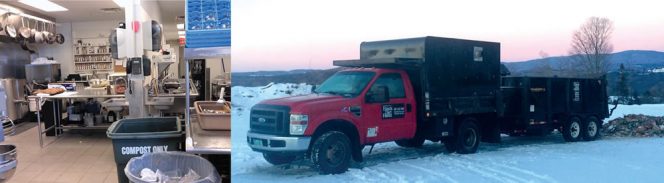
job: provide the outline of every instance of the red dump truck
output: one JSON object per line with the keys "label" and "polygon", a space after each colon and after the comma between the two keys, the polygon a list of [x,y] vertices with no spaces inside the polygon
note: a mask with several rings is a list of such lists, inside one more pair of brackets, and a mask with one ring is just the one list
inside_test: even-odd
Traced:
{"label": "red dump truck", "polygon": [[402,147],[419,147],[427,140],[443,143],[448,151],[463,154],[476,152],[481,141],[499,143],[502,134],[518,135],[525,134],[547,134],[555,129],[559,130],[566,141],[594,140],[598,137],[602,122],[608,115],[606,84],[605,78],[579,78],[509,77],[509,72],[500,62],[500,43],[435,37],[417,38],[369,42],[362,42],[360,49],[360,59],[334,61],[334,65],[347,68],[330,77],[308,95],[280,98],[262,101],[251,109],[247,142],[253,150],[263,153],[265,159],[275,165],[291,163],[296,160],[310,160],[315,168],[325,174],[343,173],[347,170],[351,161],[362,161],[362,148],[379,143],[392,141]]}

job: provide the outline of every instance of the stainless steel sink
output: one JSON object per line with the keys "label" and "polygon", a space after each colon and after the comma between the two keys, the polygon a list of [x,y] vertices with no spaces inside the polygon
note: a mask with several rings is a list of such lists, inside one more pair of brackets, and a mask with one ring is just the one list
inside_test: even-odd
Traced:
{"label": "stainless steel sink", "polygon": [[151,97],[146,101],[146,105],[149,106],[153,106],[155,109],[160,110],[168,110],[174,103],[174,97]]}

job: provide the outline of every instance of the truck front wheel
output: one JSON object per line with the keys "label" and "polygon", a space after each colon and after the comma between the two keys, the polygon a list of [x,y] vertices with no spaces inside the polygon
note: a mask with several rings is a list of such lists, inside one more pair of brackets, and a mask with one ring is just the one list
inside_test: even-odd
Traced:
{"label": "truck front wheel", "polygon": [[311,159],[313,164],[315,168],[319,170],[321,174],[336,174],[345,172],[348,168],[350,163],[351,157],[351,152],[352,152],[349,138],[343,133],[338,131],[330,131],[325,133],[316,139],[312,147],[311,152]]}
{"label": "truck front wheel", "polygon": [[423,144],[425,140],[424,138],[416,137],[415,137],[411,139],[396,140],[395,142],[398,146],[403,147],[422,147]]}
{"label": "truck front wheel", "polygon": [[280,165],[290,163],[296,159],[296,156],[283,155],[271,153],[263,153],[263,156],[266,161],[273,165]]}
{"label": "truck front wheel", "polygon": [[479,128],[476,123],[474,119],[466,119],[458,126],[456,136],[454,141],[456,152],[460,154],[466,154],[475,153],[477,150],[481,139],[480,132]]}
{"label": "truck front wheel", "polygon": [[565,141],[570,142],[575,142],[580,140],[582,135],[582,129],[581,120],[577,117],[571,117],[568,121],[563,124],[562,133],[565,140]]}

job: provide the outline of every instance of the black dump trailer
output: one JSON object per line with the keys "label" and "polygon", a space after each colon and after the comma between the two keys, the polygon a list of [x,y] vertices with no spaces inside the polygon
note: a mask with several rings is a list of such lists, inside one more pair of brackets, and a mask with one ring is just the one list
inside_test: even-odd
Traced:
{"label": "black dump trailer", "polygon": [[597,137],[597,130],[601,129],[602,119],[608,117],[608,99],[606,89],[606,81],[605,77],[597,78],[579,78],[515,77],[502,77],[501,88],[505,110],[503,115],[500,119],[502,132],[508,134],[517,136],[522,135],[538,135],[547,134],[555,129],[559,129],[567,141],[577,141],[581,139],[592,140]]}

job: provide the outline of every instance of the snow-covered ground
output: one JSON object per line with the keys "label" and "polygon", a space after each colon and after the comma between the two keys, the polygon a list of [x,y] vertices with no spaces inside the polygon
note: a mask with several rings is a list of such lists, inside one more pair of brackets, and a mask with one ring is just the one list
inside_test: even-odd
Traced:
{"label": "snow-covered ground", "polygon": [[[372,153],[368,155],[368,148],[364,149],[365,161],[354,165],[348,172],[337,175],[321,175],[307,167],[281,167],[273,166],[263,160],[262,155],[251,150],[246,144],[246,133],[249,128],[248,117],[251,106],[264,99],[309,93],[311,87],[303,84],[272,84],[265,87],[232,87],[233,96],[232,137],[233,148],[232,155],[232,180],[238,182],[312,182],[320,183],[329,182],[513,182],[662,182],[664,178],[664,138],[605,138],[590,142],[565,143],[560,135],[555,134],[544,137],[515,138],[505,137],[502,144],[481,144],[478,153],[466,155],[448,154],[440,143],[427,142],[423,148],[416,149],[402,148],[393,143],[377,144]],[[664,116],[664,105],[624,106],[620,105],[609,119],[620,117],[625,114],[642,114]]]}

